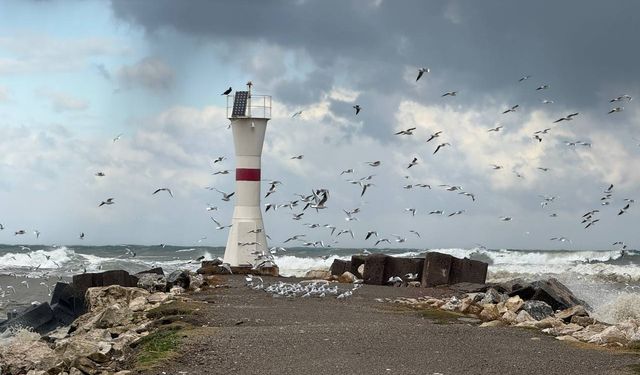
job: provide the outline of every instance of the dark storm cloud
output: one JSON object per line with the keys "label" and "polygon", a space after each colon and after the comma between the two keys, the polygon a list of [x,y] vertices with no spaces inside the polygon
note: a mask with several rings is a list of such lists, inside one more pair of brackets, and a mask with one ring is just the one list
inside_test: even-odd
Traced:
{"label": "dark storm cloud", "polygon": [[[608,106],[607,98],[625,93],[636,94],[640,75],[640,52],[633,46],[640,37],[640,30],[631,17],[640,12],[640,3],[628,0],[613,3],[574,1],[507,2],[494,0],[480,3],[473,1],[428,2],[422,1],[359,1],[241,1],[227,2],[191,1],[188,6],[175,1],[157,1],[152,8],[145,2],[112,0],[115,16],[142,27],[148,33],[169,29],[204,40],[219,42],[239,48],[259,41],[293,51],[305,51],[315,68],[304,78],[270,78],[274,84],[271,89],[277,99],[294,106],[303,106],[318,100],[335,85],[348,87],[362,93],[357,101],[366,109],[358,119],[366,121],[369,134],[383,140],[389,132],[397,105],[404,97],[424,104],[481,105],[493,100],[520,105],[523,111],[540,108],[542,99],[553,99],[557,105],[545,108],[563,115],[566,110],[585,112],[597,106],[597,113]],[[405,81],[408,77],[413,82],[418,67],[429,67],[433,70],[414,87]],[[349,102],[344,109],[332,103],[334,113],[344,115],[352,109]],[[442,93],[454,90],[461,92],[456,98],[441,98]],[[526,74],[533,75],[529,80],[518,84],[517,79]],[[536,86],[550,84],[549,90],[535,91]]]}

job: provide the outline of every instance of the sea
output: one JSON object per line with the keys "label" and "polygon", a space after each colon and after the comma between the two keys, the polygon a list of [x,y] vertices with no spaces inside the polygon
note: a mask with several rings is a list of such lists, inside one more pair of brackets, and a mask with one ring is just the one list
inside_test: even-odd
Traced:
{"label": "sea", "polygon": [[[458,257],[484,261],[489,264],[487,281],[498,282],[518,278],[530,281],[543,278],[555,277],[591,306],[596,317],[603,321],[614,323],[630,319],[640,319],[640,251],[634,250],[571,251],[499,249],[474,248],[470,249],[451,248],[447,249],[375,249],[376,252],[403,257],[419,256],[426,252],[435,251]],[[57,281],[69,281],[74,274],[120,269],[134,273],[160,266],[168,273],[179,269],[198,270],[201,259],[213,259],[223,256],[224,247],[145,246],[133,245],[91,246],[0,245],[0,321],[10,311],[18,311],[34,303],[49,301],[51,290]],[[335,259],[350,259],[351,255],[361,253],[363,249],[335,248],[290,248],[274,257],[282,276],[304,276],[307,271],[314,269],[328,269]]]}

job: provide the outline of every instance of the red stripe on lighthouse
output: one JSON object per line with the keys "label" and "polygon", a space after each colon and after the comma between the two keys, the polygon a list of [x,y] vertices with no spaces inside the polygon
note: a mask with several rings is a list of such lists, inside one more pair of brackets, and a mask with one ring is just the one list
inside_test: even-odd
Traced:
{"label": "red stripe on lighthouse", "polygon": [[236,168],[236,181],[260,181],[260,169],[242,168]]}

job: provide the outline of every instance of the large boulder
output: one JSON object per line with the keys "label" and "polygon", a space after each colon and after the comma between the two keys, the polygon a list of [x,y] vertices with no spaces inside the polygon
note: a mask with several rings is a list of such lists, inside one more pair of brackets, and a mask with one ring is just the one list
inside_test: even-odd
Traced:
{"label": "large boulder", "polygon": [[139,279],[136,287],[144,289],[150,292],[154,292],[159,291],[163,292],[167,290],[167,281],[164,275],[159,274],[155,273],[143,273],[138,275]]}
{"label": "large boulder", "polygon": [[118,303],[127,305],[134,299],[141,296],[149,296],[149,292],[141,288],[125,287],[117,285],[113,285],[106,287],[101,287],[91,288],[87,291],[86,296],[89,311],[96,311]]}
{"label": "large boulder", "polygon": [[166,276],[167,286],[170,290],[174,286],[179,286],[185,289],[185,290],[189,288],[190,280],[188,271],[184,270],[177,270]]}
{"label": "large boulder", "polygon": [[555,314],[556,317],[565,321],[566,322],[570,322],[574,316],[579,317],[588,317],[588,314],[585,308],[581,305],[577,305],[561,311]]}
{"label": "large boulder", "polygon": [[530,300],[525,302],[522,306],[522,310],[526,311],[533,318],[538,321],[553,315],[553,309],[546,302],[535,300]]}
{"label": "large boulder", "polygon": [[549,278],[551,279],[537,281],[524,285],[510,293],[509,296],[519,296],[525,300],[536,300],[546,302],[554,310],[563,310],[576,305],[588,306],[585,302],[575,297],[571,291],[564,285],[554,278]]}

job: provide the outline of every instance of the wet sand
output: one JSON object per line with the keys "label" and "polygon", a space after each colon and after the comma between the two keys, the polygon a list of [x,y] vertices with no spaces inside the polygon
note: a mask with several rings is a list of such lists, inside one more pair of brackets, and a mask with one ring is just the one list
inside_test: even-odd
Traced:
{"label": "wet sand", "polygon": [[[297,299],[275,298],[265,292],[252,290],[244,286],[244,279],[238,276],[221,277],[230,288],[213,289],[194,294],[193,298],[203,302],[196,316],[190,319],[208,328],[199,328],[185,335],[176,359],[144,374],[399,374],[634,374],[629,365],[640,365],[640,356],[592,346],[585,348],[559,341],[538,331],[511,327],[481,328],[474,324],[454,319],[435,319],[426,317],[420,312],[405,309],[393,304],[376,302],[376,298],[429,295],[436,297],[451,293],[448,289],[399,288],[365,285],[345,301],[329,298]],[[341,284],[341,288],[350,288],[348,284]]]}

